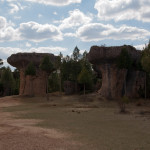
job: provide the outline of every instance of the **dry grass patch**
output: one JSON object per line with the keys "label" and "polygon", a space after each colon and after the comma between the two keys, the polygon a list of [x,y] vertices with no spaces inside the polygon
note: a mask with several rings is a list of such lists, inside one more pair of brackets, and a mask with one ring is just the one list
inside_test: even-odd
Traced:
{"label": "dry grass patch", "polygon": [[[150,150],[150,119],[143,117],[136,117],[143,108],[145,111],[145,107],[137,107],[133,104],[129,105],[129,108],[131,113],[123,115],[118,113],[119,109],[117,103],[112,101],[108,101],[103,98],[100,102],[98,96],[90,95],[89,94],[89,98],[93,100],[89,101],[84,101],[82,96],[75,95],[73,96],[52,96],[53,100],[48,102],[43,98],[25,98],[21,100],[21,104],[17,106],[9,107],[3,109],[4,111],[8,111],[15,114],[18,119],[29,119],[42,120],[34,126],[50,129],[54,129],[63,133],[67,133],[71,136],[70,139],[83,144],[81,149],[84,150],[145,150]],[[18,113],[22,111],[25,113]],[[76,147],[80,148],[76,144]]]}

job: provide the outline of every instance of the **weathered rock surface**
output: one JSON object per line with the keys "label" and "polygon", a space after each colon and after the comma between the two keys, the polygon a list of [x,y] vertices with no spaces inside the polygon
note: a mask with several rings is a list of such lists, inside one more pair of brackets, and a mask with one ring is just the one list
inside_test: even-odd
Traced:
{"label": "weathered rock surface", "polygon": [[[55,62],[56,56],[52,55],[54,54],[42,53],[16,53],[18,54],[13,54],[7,59],[8,63],[15,67],[19,69],[20,73],[20,86],[19,95],[37,96],[42,96],[46,94],[46,73],[39,69],[39,66],[43,57],[46,55],[48,55],[53,63]],[[26,68],[31,61],[36,67],[36,74],[35,76],[31,76],[29,75],[25,76],[25,72]]]}
{"label": "weathered rock surface", "polygon": [[134,63],[138,62],[141,56],[141,52],[137,50],[131,46],[110,47],[103,47],[93,46],[93,48],[92,46],[88,55],[88,59],[93,65],[94,70],[98,72],[98,73],[101,72],[102,76],[102,86],[99,92],[102,96],[109,98],[118,98],[124,95],[128,96],[129,97],[139,97],[139,90],[143,89],[144,87],[144,72],[139,71],[134,68],[134,70],[120,69],[117,68],[115,61],[120,54],[123,48],[127,48],[126,49],[131,56],[131,57],[134,62]]}

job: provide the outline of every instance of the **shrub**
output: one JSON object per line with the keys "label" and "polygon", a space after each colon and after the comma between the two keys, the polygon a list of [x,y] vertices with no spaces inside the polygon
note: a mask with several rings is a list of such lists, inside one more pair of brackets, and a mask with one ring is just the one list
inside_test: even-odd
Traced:
{"label": "shrub", "polygon": [[120,112],[122,113],[126,113],[126,104],[130,103],[129,102],[129,98],[127,96],[123,96],[119,101]]}

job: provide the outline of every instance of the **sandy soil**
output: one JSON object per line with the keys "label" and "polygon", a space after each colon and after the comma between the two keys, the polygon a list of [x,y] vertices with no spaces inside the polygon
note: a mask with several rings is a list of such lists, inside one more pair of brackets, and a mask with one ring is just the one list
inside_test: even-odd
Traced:
{"label": "sandy soil", "polygon": [[69,139],[72,136],[66,133],[63,133],[54,129],[44,129],[39,127],[35,127],[31,126],[31,125],[35,124],[41,120],[37,120],[17,119],[13,118],[12,114],[7,112],[2,112],[2,107],[5,107],[19,105],[20,103],[19,101],[11,97],[7,97],[3,98],[0,98],[0,150],[77,150],[80,148],[76,145],[81,145]]}

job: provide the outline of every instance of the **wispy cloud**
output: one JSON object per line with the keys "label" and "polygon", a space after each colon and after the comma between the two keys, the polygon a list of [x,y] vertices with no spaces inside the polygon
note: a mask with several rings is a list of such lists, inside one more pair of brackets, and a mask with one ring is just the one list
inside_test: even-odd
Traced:
{"label": "wispy cloud", "polygon": [[81,3],[82,0],[24,0],[30,2],[38,3],[46,5],[59,6],[64,6],[69,5],[75,3]]}

